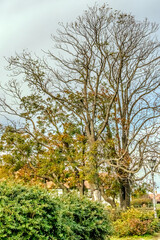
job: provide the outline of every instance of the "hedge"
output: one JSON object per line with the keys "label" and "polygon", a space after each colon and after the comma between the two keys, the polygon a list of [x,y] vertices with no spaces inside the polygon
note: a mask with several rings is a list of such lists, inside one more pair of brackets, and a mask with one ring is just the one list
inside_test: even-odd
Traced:
{"label": "hedge", "polygon": [[81,198],[76,194],[66,194],[60,197],[56,196],[53,196],[46,191],[35,187],[28,187],[20,185],[10,185],[5,182],[0,183],[0,240],[17,240],[21,239],[26,240],[98,240],[104,240],[111,231],[111,227],[107,212],[102,205],[96,202],[93,202],[85,198]]}

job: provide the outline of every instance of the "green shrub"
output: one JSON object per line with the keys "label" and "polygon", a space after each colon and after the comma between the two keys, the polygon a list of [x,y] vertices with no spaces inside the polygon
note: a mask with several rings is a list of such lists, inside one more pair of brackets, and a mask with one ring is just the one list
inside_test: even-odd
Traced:
{"label": "green shrub", "polygon": [[136,199],[133,199],[131,202],[131,206],[136,207],[142,207],[143,205],[148,207],[152,207],[153,205],[152,200],[148,198],[140,198]]}
{"label": "green shrub", "polygon": [[111,222],[114,222],[120,218],[121,218],[121,214],[122,210],[119,208],[113,208],[115,209],[111,208],[107,208]]}
{"label": "green shrub", "polygon": [[57,210],[55,209],[57,208],[56,204],[50,197],[46,191],[42,191],[35,187],[29,188],[20,185],[10,186],[5,183],[1,183],[0,186],[0,239],[5,239],[10,240],[17,239],[30,239],[34,240],[43,239],[47,240],[48,239],[55,239],[51,237],[54,236],[54,232],[56,228],[57,215],[56,214]]}
{"label": "green shrub", "polygon": [[77,195],[73,194],[65,195],[61,197],[53,196],[46,191],[35,187],[27,187],[19,185],[10,186],[5,183],[0,183],[0,240],[18,240],[22,239],[27,240],[82,240],[102,240],[106,238],[104,237],[110,233],[110,226],[107,214],[102,205],[91,201],[85,198],[80,199]]}
{"label": "green shrub", "polygon": [[120,218],[114,222],[114,225],[115,233],[121,237],[123,236],[136,235],[153,234],[154,232],[159,230],[159,222],[158,220],[154,220],[154,215],[152,211],[146,211],[140,210],[133,208],[132,208],[124,212],[122,212]]}
{"label": "green shrub", "polygon": [[106,239],[106,235],[108,235],[111,231],[111,226],[108,217],[108,213],[100,203],[94,202],[85,198],[79,198],[76,193],[72,193],[66,195],[66,194],[61,197],[61,206],[59,211],[58,226],[58,235],[62,237],[59,239],[68,240],[73,239],[78,240],[82,239],[89,240],[101,240]]}
{"label": "green shrub", "polygon": [[157,215],[159,219],[160,217],[160,209],[157,209]]}

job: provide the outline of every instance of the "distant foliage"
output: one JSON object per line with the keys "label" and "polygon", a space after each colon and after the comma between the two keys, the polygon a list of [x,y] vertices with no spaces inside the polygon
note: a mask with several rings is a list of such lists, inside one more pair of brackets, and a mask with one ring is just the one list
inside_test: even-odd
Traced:
{"label": "distant foliage", "polygon": [[152,207],[153,203],[152,204],[152,199],[151,199],[144,197],[145,198],[140,198],[134,199],[131,201],[131,205],[134,207],[142,207],[143,206]]}
{"label": "distant foliage", "polygon": [[66,195],[59,197],[50,195],[47,191],[34,187],[27,187],[19,185],[10,185],[5,182],[0,183],[0,240],[17,240],[21,239],[26,240],[88,240],[104,240],[109,233],[111,228],[107,213],[102,205],[91,201],[85,198],[81,199],[75,194]]}

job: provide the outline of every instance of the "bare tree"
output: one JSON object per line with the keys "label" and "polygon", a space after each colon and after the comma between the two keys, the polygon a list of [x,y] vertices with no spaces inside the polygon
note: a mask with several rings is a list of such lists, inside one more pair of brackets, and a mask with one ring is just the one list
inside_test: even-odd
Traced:
{"label": "bare tree", "polygon": [[[109,8],[105,6],[99,7],[96,5],[87,11],[73,23],[65,25],[61,24],[56,36],[52,36],[55,46],[55,50],[46,53],[49,61],[42,59],[34,58],[28,53],[24,53],[8,59],[9,65],[9,70],[16,76],[22,75],[25,86],[28,86],[33,96],[41,96],[41,99],[48,99],[53,104],[57,103],[67,112],[67,116],[71,119],[77,119],[85,128],[90,154],[88,163],[94,173],[93,180],[95,185],[100,189],[98,178],[99,171],[110,165],[115,169],[121,186],[121,207],[128,207],[130,204],[130,179],[131,175],[139,170],[142,165],[143,160],[140,155],[137,159],[137,148],[142,153],[142,146],[148,136],[154,135],[153,124],[157,124],[159,117],[159,56],[159,43],[154,34],[157,30],[157,24],[149,23],[147,19],[142,22],[136,21],[134,17],[117,11],[113,11]],[[28,109],[26,114],[24,99],[21,94],[21,90],[17,84],[19,80],[12,80],[6,91],[19,101],[21,108],[16,110],[6,103],[5,99],[1,100],[4,110],[22,117],[34,124],[33,112]],[[112,146],[107,147],[108,140],[113,140]],[[106,146],[106,154],[100,154]],[[149,133],[145,133],[146,128],[151,129]],[[34,98],[29,104],[33,106]],[[104,143],[100,148],[100,140]],[[110,150],[111,154],[107,154]]]}
{"label": "bare tree", "polygon": [[[143,25],[139,23],[135,23],[131,17],[129,22],[125,21],[119,26],[115,26],[114,31],[116,41],[118,46],[120,47],[122,56],[124,56],[123,61],[123,69],[121,79],[119,85],[119,89],[117,97],[117,102],[114,109],[116,134],[118,146],[118,153],[123,150],[124,156],[120,161],[125,168],[133,172],[139,170],[144,159],[142,153],[142,143],[149,141],[152,136],[152,139],[159,128],[160,107],[159,100],[159,89],[160,85],[159,72],[159,56],[157,51],[160,45],[155,39],[151,38],[152,34],[156,30],[156,25],[152,24],[151,25],[146,21],[144,21]],[[129,204],[130,191],[129,180],[130,174],[126,174],[123,170],[120,170],[121,196],[121,204],[128,206]],[[137,157],[138,153],[142,155]],[[138,162],[135,160],[138,157]]]}

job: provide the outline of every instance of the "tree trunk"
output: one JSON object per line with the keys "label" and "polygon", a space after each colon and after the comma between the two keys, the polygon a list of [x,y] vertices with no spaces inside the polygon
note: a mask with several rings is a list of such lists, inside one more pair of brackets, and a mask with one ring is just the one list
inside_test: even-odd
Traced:
{"label": "tree trunk", "polygon": [[93,197],[94,201],[102,202],[101,201],[101,192],[97,189],[96,188],[93,192]]}
{"label": "tree trunk", "polygon": [[102,192],[102,196],[105,201],[106,202],[110,204],[113,208],[116,208],[116,204],[113,198],[112,200],[111,198],[106,196],[105,193]]}
{"label": "tree trunk", "polygon": [[129,180],[128,178],[124,178],[119,180],[120,184],[120,207],[125,210],[130,207],[130,198],[131,190]]}
{"label": "tree trunk", "polygon": [[83,179],[79,188],[80,194],[82,197],[84,195],[85,189],[84,181]]}

